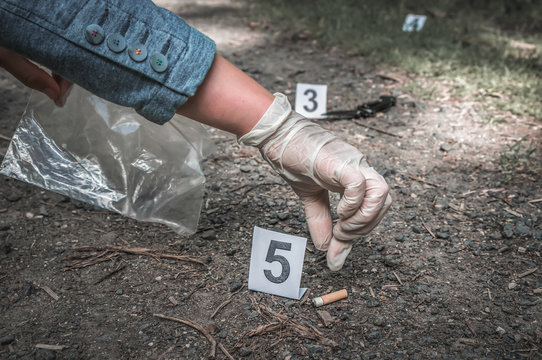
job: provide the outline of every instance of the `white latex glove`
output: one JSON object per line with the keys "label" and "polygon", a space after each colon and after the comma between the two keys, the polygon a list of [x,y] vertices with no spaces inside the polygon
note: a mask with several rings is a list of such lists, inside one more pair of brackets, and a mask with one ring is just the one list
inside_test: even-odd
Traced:
{"label": "white latex glove", "polygon": [[[309,230],[312,240],[318,249],[327,250],[327,263],[329,268],[334,271],[341,269],[352,246],[352,240],[368,233],[379,223],[391,204],[388,186],[382,176],[369,166],[363,154],[328,131],[293,111],[285,95],[275,93],[275,100],[253,129],[239,139],[239,143],[258,147],[264,157],[271,165],[292,187],[303,203]],[[337,208],[338,221],[333,228],[330,209],[328,191],[336,192],[342,195]]]}

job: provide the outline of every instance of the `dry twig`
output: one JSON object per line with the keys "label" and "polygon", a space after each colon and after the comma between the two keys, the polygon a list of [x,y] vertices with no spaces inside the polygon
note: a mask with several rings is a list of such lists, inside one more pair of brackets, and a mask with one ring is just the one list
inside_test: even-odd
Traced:
{"label": "dry twig", "polygon": [[[255,307],[257,312],[268,321],[268,324],[258,326],[258,327],[250,331],[247,335],[249,337],[260,335],[278,330],[287,330],[295,332],[298,336],[317,341],[325,345],[334,346],[338,345],[333,341],[325,338],[321,332],[312,326],[306,326],[284,315],[275,312],[265,305],[256,303],[254,299],[252,299],[253,304]],[[271,321],[270,319],[274,318],[277,320]]]}
{"label": "dry twig", "polygon": [[40,344],[36,344],[35,347],[39,349],[54,350],[56,350],[60,351],[67,347],[68,346],[62,345],[58,345]]}
{"label": "dry twig", "polygon": [[119,265],[116,269],[110,272],[99,279],[92,284],[95,285],[96,285],[105,280],[109,278],[118,272],[119,272],[125,268],[126,268],[127,265]]}
{"label": "dry twig", "polygon": [[43,290],[56,301],[59,300],[59,297],[52,289],[45,285],[40,285],[35,282],[34,281],[34,285],[42,289]]}
{"label": "dry twig", "polygon": [[88,261],[79,261],[72,265],[63,268],[64,271],[85,267],[113,259],[121,253],[125,253],[135,255],[139,255],[150,256],[157,259],[164,258],[195,263],[206,266],[204,261],[200,259],[184,255],[170,254],[147,248],[129,248],[113,245],[109,245],[107,246],[79,246],[72,248],[77,251],[99,251],[102,253],[96,254],[92,254],[80,256],[72,256],[71,259],[88,259]]}
{"label": "dry twig", "polygon": [[222,343],[219,343],[218,345],[219,349],[223,352],[226,357],[231,360],[235,360],[234,359]]}
{"label": "dry twig", "polygon": [[426,230],[430,233],[433,238],[436,238],[435,234],[432,231],[425,223],[423,220],[424,219],[420,219],[422,223],[422,224]]}
{"label": "dry twig", "polygon": [[178,322],[189,326],[197,330],[205,336],[211,344],[210,358],[214,358],[216,354],[216,348],[217,344],[214,338],[210,335],[208,331],[206,330],[200,325],[189,320],[167,316],[162,314],[153,314],[153,316],[172,321]]}
{"label": "dry twig", "polygon": [[398,281],[400,285],[403,285],[403,283],[395,271],[393,271],[393,273],[395,277]]}
{"label": "dry twig", "polygon": [[474,337],[477,337],[477,335],[475,331],[469,321],[465,319],[465,323]]}
{"label": "dry twig", "polygon": [[417,176],[406,173],[401,173],[409,177],[410,179],[427,184],[439,188],[437,187],[441,187],[441,185],[434,183],[424,179]]}
{"label": "dry twig", "polygon": [[244,289],[244,284],[240,289],[231,294],[229,298],[219,305],[216,310],[215,310],[211,316],[211,319],[215,317],[219,311],[227,305],[232,301],[234,296]]}
{"label": "dry twig", "polygon": [[517,276],[520,278],[522,278],[531,274],[537,271],[538,269],[538,267],[534,267],[536,268],[533,268],[522,273]]}

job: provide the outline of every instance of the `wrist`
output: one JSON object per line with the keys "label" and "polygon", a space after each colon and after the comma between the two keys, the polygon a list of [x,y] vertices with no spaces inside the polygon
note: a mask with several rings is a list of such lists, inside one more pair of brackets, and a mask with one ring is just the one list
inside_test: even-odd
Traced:
{"label": "wrist", "polygon": [[261,147],[269,137],[275,133],[288,118],[292,111],[291,106],[286,96],[280,93],[275,93],[274,95],[275,99],[257,123],[249,132],[238,138],[238,142],[244,145],[259,147]]}

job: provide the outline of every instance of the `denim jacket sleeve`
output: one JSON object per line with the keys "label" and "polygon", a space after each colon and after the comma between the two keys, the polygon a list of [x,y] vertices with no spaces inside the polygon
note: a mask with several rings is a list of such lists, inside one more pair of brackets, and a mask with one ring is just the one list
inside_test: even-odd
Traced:
{"label": "denim jacket sleeve", "polygon": [[187,24],[178,16],[155,5],[150,0],[0,0],[0,45],[20,54],[71,80],[95,94],[112,102],[133,108],[144,117],[161,125],[173,116],[177,108],[193,95],[205,77],[212,63],[216,49],[213,41]]}

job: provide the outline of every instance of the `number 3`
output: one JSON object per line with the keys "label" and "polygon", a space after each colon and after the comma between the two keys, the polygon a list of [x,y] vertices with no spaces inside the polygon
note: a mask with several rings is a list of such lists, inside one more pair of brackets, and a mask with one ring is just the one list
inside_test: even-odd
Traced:
{"label": "number 3", "polygon": [[311,107],[306,106],[308,105],[304,105],[303,108],[308,112],[313,112],[318,108],[318,104],[316,101],[317,93],[315,90],[311,89],[307,89],[304,93],[304,95],[313,95],[307,100],[312,103],[313,106]]}
{"label": "number 3", "polygon": [[280,255],[276,255],[275,252],[277,249],[291,251],[291,243],[284,242],[273,240],[271,240],[265,261],[271,263],[277,261],[281,264],[282,270],[280,276],[275,277],[270,270],[264,270],[264,273],[267,279],[273,283],[279,284],[285,282],[288,278],[290,274],[290,265],[288,261],[284,256]]}

